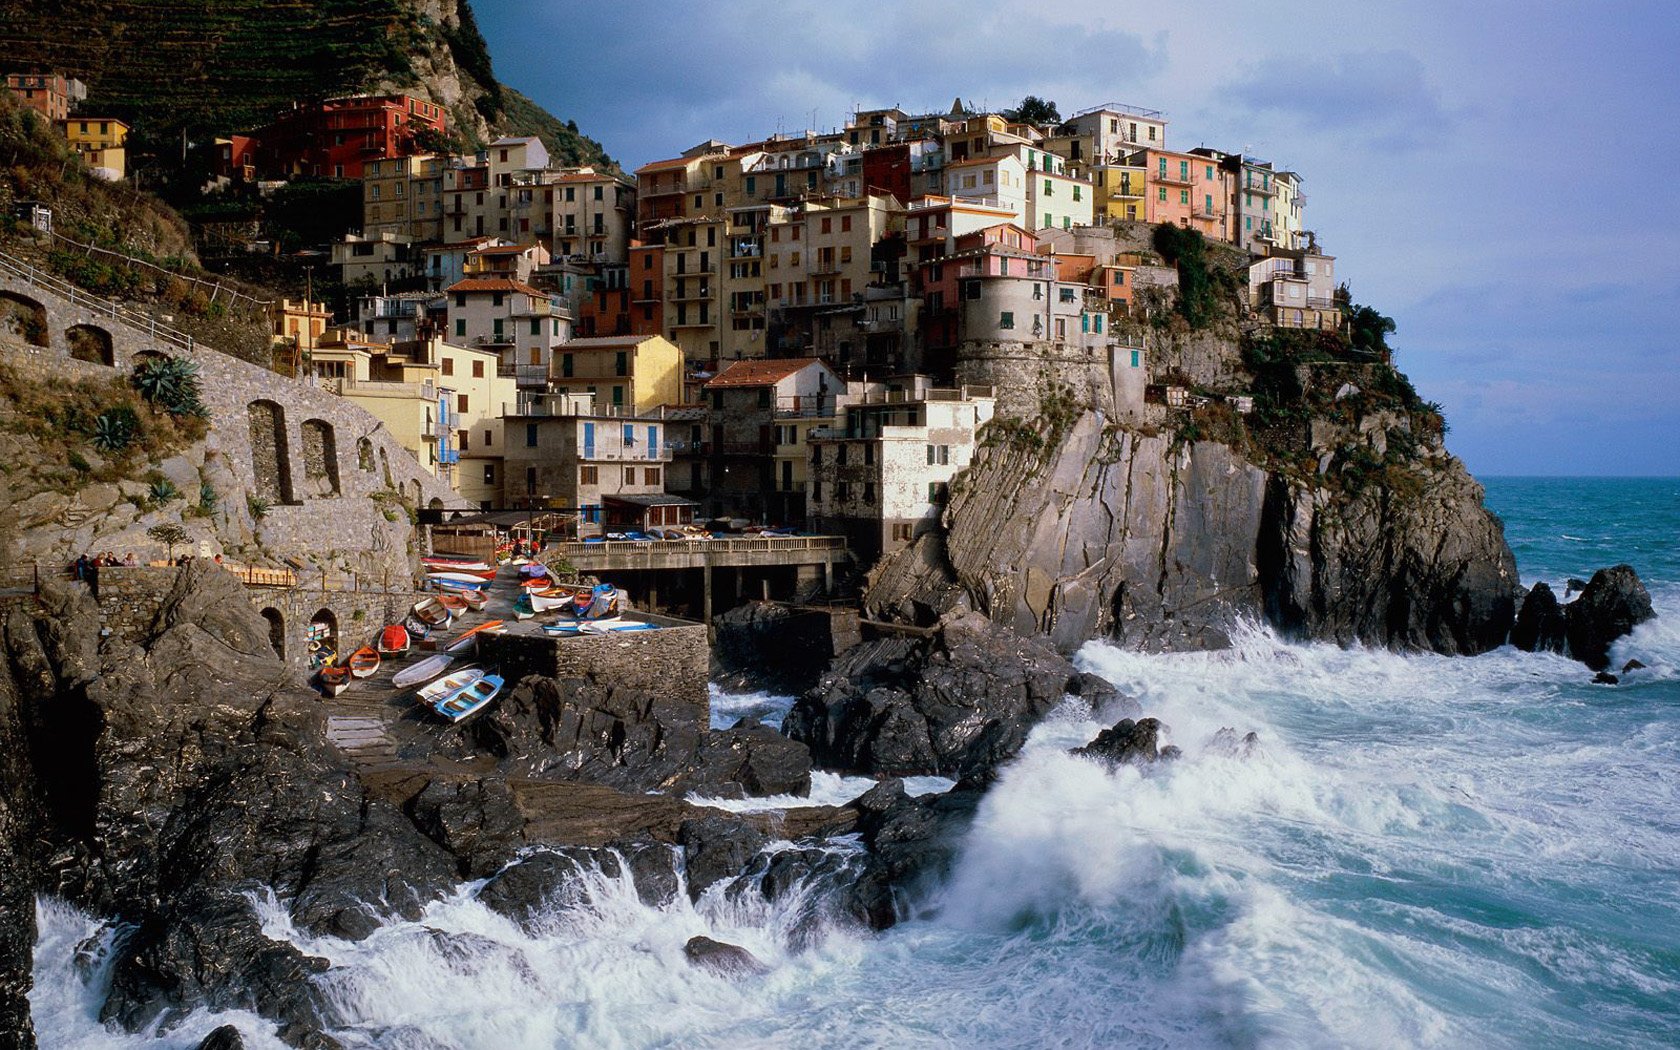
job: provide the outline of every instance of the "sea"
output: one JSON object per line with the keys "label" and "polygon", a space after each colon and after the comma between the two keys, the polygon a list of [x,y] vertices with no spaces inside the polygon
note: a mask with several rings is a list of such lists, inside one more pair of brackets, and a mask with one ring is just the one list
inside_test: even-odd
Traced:
{"label": "sea", "polygon": [[[1647,665],[1608,687],[1571,659],[1503,650],[1469,659],[1286,642],[1257,624],[1240,629],[1228,651],[1149,657],[1093,642],[1076,659],[1138,699],[1185,754],[1174,764],[1109,771],[1066,752],[1096,735],[1103,715],[1071,701],[1042,724],[984,801],[949,881],[901,925],[880,935],[842,929],[797,937],[799,902],[730,901],[721,893],[650,909],[625,882],[599,878],[589,907],[557,913],[538,936],[527,935],[475,902],[470,884],[415,923],[395,922],[359,943],[312,936],[291,928],[278,901],[252,896],[268,931],[334,963],[322,981],[348,1021],[335,1035],[350,1047],[519,1047],[1651,1047],[1680,1045],[1680,479],[1486,478],[1487,504],[1503,517],[1525,584],[1545,579],[1562,595],[1569,581],[1616,562],[1633,563],[1650,588],[1659,616],[1617,645],[1615,667],[1635,657]],[[96,1022],[106,973],[74,957],[98,923],[64,904],[42,899],[33,1004],[42,1047],[191,1046],[218,1023],[236,1023],[251,1046],[280,1046],[268,1024],[249,1014],[196,1014],[162,1035],[114,1035]],[[697,933],[747,947],[769,968],[762,975],[724,979],[688,966],[681,949]],[[776,720],[792,701],[784,696],[715,694],[720,725],[748,712]],[[869,781],[818,774],[814,794],[832,803],[856,796]],[[942,791],[948,783],[925,777],[911,790]]]}

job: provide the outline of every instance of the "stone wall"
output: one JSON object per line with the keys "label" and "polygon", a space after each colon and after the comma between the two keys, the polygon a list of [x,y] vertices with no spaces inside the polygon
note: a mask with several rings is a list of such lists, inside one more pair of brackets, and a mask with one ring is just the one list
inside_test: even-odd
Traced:
{"label": "stone wall", "polygon": [[1110,342],[1088,353],[1075,345],[1041,341],[969,341],[958,346],[955,370],[957,383],[965,385],[993,385],[998,396],[997,413],[1005,417],[1030,418],[1039,414],[1044,396],[1054,383],[1067,387],[1080,407],[1094,407],[1111,419],[1128,418],[1142,413],[1144,380],[1148,367],[1146,355],[1139,354],[1139,365],[1131,365],[1133,347]]}
{"label": "stone wall", "polygon": [[[467,507],[466,502],[416,460],[377,419],[360,407],[325,390],[207,348],[184,351],[161,342],[146,330],[79,302],[73,303],[10,274],[0,274],[0,291],[45,317],[46,346],[34,346],[0,335],[0,362],[51,378],[126,375],[141,357],[160,354],[189,357],[199,365],[203,400],[211,414],[211,429],[194,462],[159,465],[182,492],[196,492],[201,482],[220,493],[221,511],[211,518],[186,522],[201,553],[205,544],[269,563],[292,559],[367,571],[396,570],[407,565],[412,528],[394,493],[410,504]],[[11,556],[75,554],[80,548],[142,549],[144,528],[125,520],[66,539],[65,551],[10,551]],[[109,365],[73,358],[71,329],[79,346],[92,341],[111,347]],[[259,405],[272,438],[253,443],[253,404]],[[257,496],[266,506],[248,504],[246,493]],[[108,542],[101,537],[125,532],[125,538]]]}
{"label": "stone wall", "polygon": [[173,586],[177,570],[160,568],[132,568],[106,567],[98,570],[94,580],[90,581],[100,610],[104,626],[109,632],[130,643],[140,641],[155,620],[165,598]]}
{"label": "stone wall", "polygon": [[531,674],[555,678],[587,678],[604,687],[620,685],[699,705],[709,715],[708,680],[710,665],[708,630],[703,624],[638,612],[636,618],[659,624],[662,629],[593,636],[553,637],[542,634],[511,633],[479,636],[478,663],[494,669],[511,683]]}

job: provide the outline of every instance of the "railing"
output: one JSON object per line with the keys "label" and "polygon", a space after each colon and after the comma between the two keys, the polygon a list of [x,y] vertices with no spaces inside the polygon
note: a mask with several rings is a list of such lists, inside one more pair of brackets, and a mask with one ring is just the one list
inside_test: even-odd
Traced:
{"label": "railing", "polygon": [[270,300],[261,300],[225,287],[218,281],[209,281],[187,274],[172,270],[132,256],[75,240],[51,230],[48,236],[55,242],[60,241],[82,251],[84,255],[98,254],[119,260],[126,266],[148,269],[164,275],[190,283],[196,287],[201,286],[209,288],[209,299],[213,304],[223,297],[238,305],[243,299],[246,309],[265,311],[275,304]]}
{"label": "railing", "polygon": [[846,538],[837,536],[808,536],[764,537],[760,536],[707,539],[587,542],[567,541],[553,544],[547,549],[569,559],[592,554],[640,554],[650,551],[696,553],[731,553],[808,551],[842,551],[846,549]]}
{"label": "railing", "polygon": [[550,377],[549,365],[518,364],[513,368],[517,386],[546,386]]}
{"label": "railing", "polygon": [[149,315],[113,301],[95,297],[71,284],[5,252],[0,252],[0,273],[9,274],[29,284],[66,299],[72,304],[117,320],[146,332],[149,339],[172,346],[191,354],[197,352],[193,336],[158,322]]}
{"label": "railing", "polygon": [[1192,184],[1192,176],[1187,173],[1170,173],[1166,171],[1156,171],[1154,180],[1162,184],[1188,186]]}
{"label": "railing", "polygon": [[640,463],[661,463],[670,462],[672,458],[672,448],[663,446],[652,450],[637,447],[627,448],[609,448],[602,446],[581,449],[578,456],[579,462]]}

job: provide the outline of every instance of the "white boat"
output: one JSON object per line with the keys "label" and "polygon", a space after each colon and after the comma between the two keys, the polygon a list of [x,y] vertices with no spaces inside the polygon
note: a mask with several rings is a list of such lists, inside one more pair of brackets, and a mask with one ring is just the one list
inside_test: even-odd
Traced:
{"label": "white boat", "polygon": [[416,693],[416,699],[422,703],[432,704],[471,684],[484,676],[485,671],[475,668],[464,668],[421,687]]}
{"label": "white boat", "polygon": [[435,702],[433,706],[438,713],[453,722],[460,722],[483,708],[496,698],[504,679],[495,675],[485,675],[470,684]]}
{"label": "white boat", "polygon": [[483,589],[489,587],[490,581],[478,576],[468,573],[444,571],[427,572],[427,578],[436,583],[443,583],[457,587],[469,587],[477,589]]}
{"label": "white boat", "polygon": [[421,684],[444,673],[456,658],[449,655],[439,654],[425,658],[395,674],[392,679],[392,685],[399,689],[404,689]]}
{"label": "white boat", "polygon": [[610,620],[594,621],[582,621],[579,628],[580,633],[591,635],[600,635],[635,631],[654,630],[658,629],[658,625],[637,621],[627,621],[615,618]]}

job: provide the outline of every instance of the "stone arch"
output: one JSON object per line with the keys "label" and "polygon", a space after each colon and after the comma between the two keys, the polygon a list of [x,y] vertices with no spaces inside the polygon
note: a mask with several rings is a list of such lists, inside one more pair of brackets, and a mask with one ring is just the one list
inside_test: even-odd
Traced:
{"label": "stone arch", "polygon": [[379,458],[383,476],[384,486],[389,489],[394,489],[395,487],[390,468],[388,455],[385,447],[379,448]]}
{"label": "stone arch", "polygon": [[422,482],[418,479],[414,479],[409,482],[410,488],[410,496],[413,506],[417,509],[423,505],[423,491]]}
{"label": "stone arch", "polygon": [[310,649],[312,653],[338,652],[339,645],[338,624],[336,614],[329,608],[323,607],[313,614],[310,620]]}
{"label": "stone arch", "polygon": [[441,498],[433,497],[427,504],[428,509],[435,510],[442,510],[444,507],[444,503]]}
{"label": "stone arch", "polygon": [[333,425],[321,419],[309,419],[304,422],[301,429],[304,461],[304,474],[306,493],[313,496],[337,496],[341,494],[335,433]]}
{"label": "stone arch", "polygon": [[112,338],[107,330],[91,324],[76,324],[67,329],[65,333],[67,348],[73,359],[113,367],[116,363]]}
{"label": "stone arch", "polygon": [[373,445],[369,438],[364,437],[357,440],[357,455],[358,469],[367,473],[372,473],[375,469]]}
{"label": "stone arch", "polygon": [[44,306],[34,299],[15,292],[0,290],[0,335],[16,339],[40,347],[49,347],[48,315]]}
{"label": "stone arch", "polygon": [[248,404],[249,428],[253,473],[257,496],[272,503],[293,503],[289,458],[289,449],[283,408],[273,401],[257,400]]}
{"label": "stone arch", "polygon": [[261,614],[268,623],[269,629],[269,642],[276,655],[282,659],[286,658],[285,620],[283,612],[273,607],[266,607],[261,610]]}

